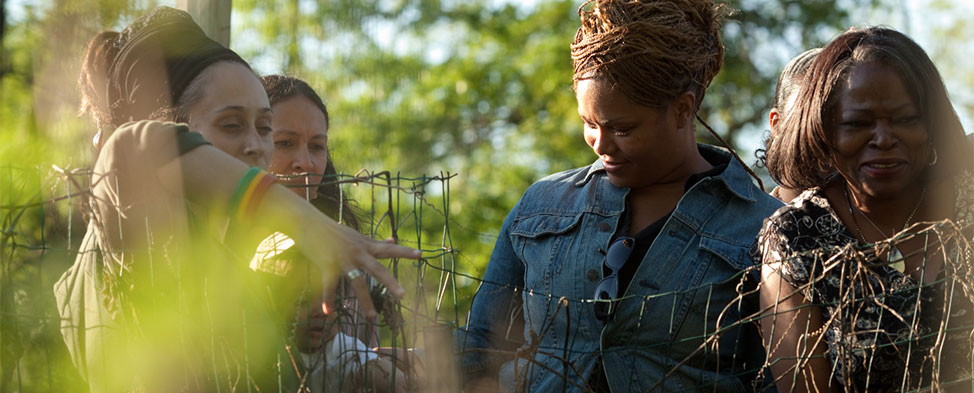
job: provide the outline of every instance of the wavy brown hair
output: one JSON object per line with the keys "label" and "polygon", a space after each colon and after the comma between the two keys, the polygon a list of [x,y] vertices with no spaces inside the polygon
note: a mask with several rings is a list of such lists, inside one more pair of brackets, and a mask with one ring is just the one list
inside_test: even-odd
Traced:
{"label": "wavy brown hair", "polygon": [[[798,89],[804,84],[811,65],[815,57],[821,50],[821,48],[813,48],[802,53],[794,57],[786,64],[778,78],[772,103],[773,110],[777,111],[779,119],[783,119],[790,108],[788,104],[792,97],[797,94]],[[755,156],[758,160],[757,166],[766,166],[766,154],[774,138],[780,136],[781,122],[779,121],[777,125],[772,128],[763,142],[764,147],[759,149],[755,152]],[[777,183],[779,179],[774,179]]]}
{"label": "wavy brown hair", "polygon": [[813,62],[805,84],[800,87],[795,103],[783,121],[781,135],[773,140],[767,152],[767,167],[772,176],[786,187],[801,190],[824,185],[835,171],[832,161],[834,146],[834,131],[831,123],[837,95],[851,71],[858,66],[872,62],[879,62],[897,71],[927,127],[932,147],[936,149],[938,158],[937,168],[946,168],[948,172],[971,164],[971,148],[959,119],[950,102],[945,85],[936,67],[923,49],[906,35],[888,28],[874,27],[865,29],[851,29],[836,38],[821,51]]}

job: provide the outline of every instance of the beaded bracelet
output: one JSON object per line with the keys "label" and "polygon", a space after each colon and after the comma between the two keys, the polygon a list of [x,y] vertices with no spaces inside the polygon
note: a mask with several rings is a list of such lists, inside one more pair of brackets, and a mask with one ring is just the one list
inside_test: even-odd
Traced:
{"label": "beaded bracelet", "polygon": [[232,195],[228,211],[231,219],[237,221],[242,221],[251,217],[255,214],[258,205],[266,192],[278,180],[275,176],[264,171],[256,167],[251,167],[244,175],[236,187]]}

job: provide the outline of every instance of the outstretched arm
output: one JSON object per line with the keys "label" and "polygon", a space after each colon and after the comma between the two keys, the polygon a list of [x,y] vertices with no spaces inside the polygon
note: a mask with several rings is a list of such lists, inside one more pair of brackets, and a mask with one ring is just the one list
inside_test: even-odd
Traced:
{"label": "outstretched arm", "polygon": [[[323,281],[333,287],[339,275],[356,269],[372,275],[395,295],[401,297],[404,291],[392,275],[377,259],[382,258],[405,258],[416,259],[421,255],[418,250],[372,239],[334,221],[282,185],[274,184],[266,193],[253,216],[253,224],[268,233],[281,232],[292,238],[301,254],[306,256],[321,270]],[[159,180],[169,189],[183,189],[188,200],[208,207],[211,211],[226,212],[235,187],[248,168],[245,164],[212,146],[206,145],[196,148],[164,166],[158,172]],[[364,276],[360,276],[350,281],[367,316],[374,316],[375,312]]]}

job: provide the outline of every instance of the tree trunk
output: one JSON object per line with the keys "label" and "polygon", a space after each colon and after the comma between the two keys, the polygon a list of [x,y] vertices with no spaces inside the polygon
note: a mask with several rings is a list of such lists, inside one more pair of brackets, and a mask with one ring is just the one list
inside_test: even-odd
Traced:
{"label": "tree trunk", "polygon": [[302,60],[300,55],[298,26],[300,25],[299,0],[291,0],[287,6],[287,12],[289,20],[288,39],[286,50],[286,54],[287,58],[285,63],[286,69],[289,73],[295,73],[302,65]]}
{"label": "tree trunk", "polygon": [[8,59],[5,47],[3,44],[3,40],[5,31],[6,23],[6,14],[5,10],[6,2],[5,0],[0,0],[0,80],[1,82],[6,72],[6,64],[9,59]]}
{"label": "tree trunk", "polygon": [[228,47],[230,43],[230,28],[232,0],[177,0],[177,8],[183,9],[190,13],[206,34],[213,39]]}

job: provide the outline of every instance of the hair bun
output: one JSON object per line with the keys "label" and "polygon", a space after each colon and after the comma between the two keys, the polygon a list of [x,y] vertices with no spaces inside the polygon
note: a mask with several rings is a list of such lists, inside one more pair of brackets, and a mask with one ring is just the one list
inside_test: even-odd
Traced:
{"label": "hair bun", "polygon": [[[128,121],[169,116],[164,120],[185,121],[181,117],[184,112],[176,108],[184,103],[186,92],[195,79],[208,67],[220,61],[234,61],[249,68],[248,64],[236,53],[208,37],[187,12],[169,7],[158,7],[149,11],[118,33],[101,33],[95,39],[103,39],[102,43],[112,42],[106,48],[105,56],[98,56],[98,62],[105,61],[106,81],[102,97],[109,114],[106,118],[116,127]],[[95,89],[98,94],[102,93],[101,89]]]}
{"label": "hair bun", "polygon": [[722,66],[724,50],[720,37],[721,23],[727,8],[710,0],[643,0],[639,1],[591,0],[579,7],[581,25],[571,46],[575,81],[595,77],[605,77],[634,102],[650,106],[664,104],[687,91],[695,92],[698,106],[707,88]]}

